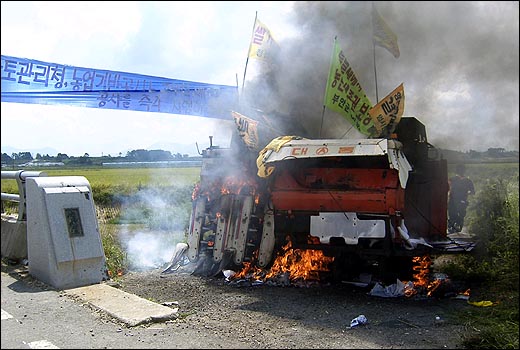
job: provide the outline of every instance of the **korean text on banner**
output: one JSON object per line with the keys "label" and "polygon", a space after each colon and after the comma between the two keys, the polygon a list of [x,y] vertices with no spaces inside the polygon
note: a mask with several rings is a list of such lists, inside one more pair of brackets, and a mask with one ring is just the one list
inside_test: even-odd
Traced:
{"label": "korean text on banner", "polygon": [[254,120],[234,111],[231,112],[240,136],[246,145],[250,149],[257,149],[259,140],[258,135],[258,121]]}
{"label": "korean text on banner", "polygon": [[326,87],[324,105],[331,110],[339,113],[357,128],[361,133],[370,137],[376,133],[377,131],[368,112],[372,105],[363,90],[358,80],[344,54],[335,39],[328,80]]}
{"label": "korean text on banner", "polygon": [[229,114],[237,102],[238,90],[236,86],[215,85],[114,71],[78,67],[1,55],[1,101],[18,103],[64,105],[105,109],[111,109],[166,113],[197,116],[229,120]]}
{"label": "korean text on banner", "polygon": [[398,123],[399,123],[404,112],[404,104],[405,100],[403,82],[401,84],[372,108],[368,111],[378,132],[377,137],[387,137],[392,133],[393,133]]}
{"label": "korean text on banner", "polygon": [[379,14],[375,7],[372,3],[372,14],[373,36],[373,40],[374,44],[387,49],[395,58],[399,58],[400,54],[399,48],[397,42],[397,37]]}
{"label": "korean text on banner", "polygon": [[278,46],[276,42],[272,36],[270,31],[260,20],[256,19],[253,32],[249,50],[249,57],[261,60],[267,61],[271,60],[274,53]]}

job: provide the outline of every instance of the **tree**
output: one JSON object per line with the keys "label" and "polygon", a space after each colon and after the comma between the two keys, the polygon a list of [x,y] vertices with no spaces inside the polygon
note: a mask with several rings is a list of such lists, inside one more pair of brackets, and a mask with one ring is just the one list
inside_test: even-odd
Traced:
{"label": "tree", "polygon": [[6,153],[2,153],[1,156],[1,162],[4,163],[8,163],[12,161],[14,159]]}
{"label": "tree", "polygon": [[57,162],[58,161],[62,161],[65,160],[69,158],[67,154],[59,153],[58,153],[56,157]]}
{"label": "tree", "polygon": [[29,161],[33,160],[33,158],[30,152],[19,152],[18,155],[17,159],[20,160],[25,161]]}

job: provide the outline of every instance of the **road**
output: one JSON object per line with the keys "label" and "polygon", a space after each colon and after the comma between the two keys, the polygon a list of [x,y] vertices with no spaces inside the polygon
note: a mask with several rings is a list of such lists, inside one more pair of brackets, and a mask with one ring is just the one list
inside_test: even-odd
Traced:
{"label": "road", "polygon": [[[178,318],[129,327],[121,317],[107,316],[112,314],[93,309],[90,302],[79,293],[72,296],[72,290],[57,291],[34,279],[25,272],[2,264],[1,286],[2,322],[1,349],[48,349],[53,348],[82,349],[124,348],[131,349],[219,349],[340,348],[363,349],[371,348],[398,349],[431,349],[458,348],[468,329],[452,315],[457,310],[472,307],[463,301],[449,298],[380,298],[368,295],[366,288],[362,290],[345,284],[316,286],[307,288],[233,285],[224,283],[223,278],[203,278],[180,272],[161,278],[157,271],[134,272],[126,274],[117,290],[156,305],[169,302],[177,303],[179,309]],[[349,329],[352,318],[362,314],[369,320],[366,325]],[[128,310],[139,310],[142,303],[130,298]]]}
{"label": "road", "polygon": [[174,321],[159,322],[141,326],[128,327],[124,324],[100,311],[96,310],[77,299],[71,298],[66,292],[55,290],[31,277],[27,273],[15,268],[2,264],[1,283],[1,349],[62,349],[151,348],[213,348],[203,335],[186,334],[177,332],[171,325]]}

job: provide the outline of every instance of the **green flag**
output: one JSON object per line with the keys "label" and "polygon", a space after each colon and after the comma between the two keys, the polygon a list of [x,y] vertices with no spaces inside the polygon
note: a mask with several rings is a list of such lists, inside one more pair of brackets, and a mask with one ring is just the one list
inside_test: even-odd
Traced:
{"label": "green flag", "polygon": [[368,112],[372,106],[370,101],[367,97],[345,56],[343,52],[338,45],[335,38],[329,74],[327,82],[324,101],[324,105],[331,110],[340,114],[344,117],[351,123],[363,134],[370,137],[378,133]]}

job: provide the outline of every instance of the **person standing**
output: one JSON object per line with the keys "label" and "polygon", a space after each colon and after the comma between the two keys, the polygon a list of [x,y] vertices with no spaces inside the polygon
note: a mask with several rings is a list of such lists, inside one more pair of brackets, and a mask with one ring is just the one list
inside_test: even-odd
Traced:
{"label": "person standing", "polygon": [[455,171],[455,175],[449,179],[449,189],[448,212],[448,232],[451,233],[461,232],[466,214],[466,210],[468,205],[468,195],[472,195],[475,193],[473,181],[465,176],[465,168],[464,164],[458,164]]}

